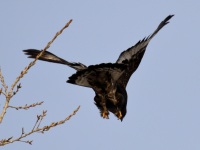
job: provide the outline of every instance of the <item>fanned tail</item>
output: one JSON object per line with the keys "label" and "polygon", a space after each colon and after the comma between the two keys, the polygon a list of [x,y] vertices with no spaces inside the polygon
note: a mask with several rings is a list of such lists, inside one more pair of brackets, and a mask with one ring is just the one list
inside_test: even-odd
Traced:
{"label": "fanned tail", "polygon": [[[46,50],[40,58],[39,56],[39,60],[50,62],[54,63],[63,64],[75,69],[76,70],[82,70],[87,68],[87,66],[85,66],[85,65],[81,63],[69,62],[55,55],[54,54],[47,51]],[[41,52],[40,50],[32,49],[26,49],[28,50],[23,50],[23,51],[27,56],[28,54],[28,58],[36,58],[37,55]]]}

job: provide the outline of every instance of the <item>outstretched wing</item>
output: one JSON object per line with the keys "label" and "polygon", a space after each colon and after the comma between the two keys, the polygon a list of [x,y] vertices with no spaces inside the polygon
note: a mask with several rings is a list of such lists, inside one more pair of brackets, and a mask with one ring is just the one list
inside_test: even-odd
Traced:
{"label": "outstretched wing", "polygon": [[[54,54],[47,51],[45,51],[42,56],[39,57],[39,60],[51,62],[56,63],[63,64],[75,69],[76,70],[82,70],[87,68],[87,66],[85,66],[85,65],[81,63],[69,62],[55,55]],[[37,55],[41,52],[40,50],[32,49],[26,49],[28,50],[23,50],[23,51],[27,56],[28,54],[28,58],[36,58]]]}
{"label": "outstretched wing", "polygon": [[92,88],[93,86],[97,86],[95,85],[90,85],[92,84],[88,81],[91,81],[96,84],[102,84],[105,82],[109,82],[104,80],[106,80],[108,76],[112,76],[110,77],[116,82],[123,73],[126,68],[127,67],[123,64],[109,63],[101,63],[103,64],[93,65],[89,66],[88,68],[77,72],[71,76],[69,78],[67,81],[69,83],[78,85]]}
{"label": "outstretched wing", "polygon": [[134,72],[135,72],[139,65],[142,59],[145,52],[146,48],[150,41],[165,25],[169,23],[168,21],[175,15],[170,15],[164,19],[159,25],[155,31],[151,35],[146,38],[145,38],[137,43],[133,46],[126,50],[121,53],[116,63],[122,64],[126,64],[127,66],[127,68],[121,76],[118,81],[118,83],[122,85],[124,87],[126,87],[127,83],[128,83],[129,79]]}

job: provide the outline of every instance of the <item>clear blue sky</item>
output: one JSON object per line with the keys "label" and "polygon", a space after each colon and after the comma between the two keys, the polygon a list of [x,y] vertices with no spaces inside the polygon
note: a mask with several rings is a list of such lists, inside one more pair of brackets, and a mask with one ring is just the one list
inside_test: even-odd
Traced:
{"label": "clear blue sky", "polygon": [[[34,141],[32,146],[22,143],[16,143],[5,146],[4,150],[23,149],[35,150],[40,149],[46,149],[50,150],[61,149],[78,150],[82,149],[109,150],[113,149],[118,150],[200,150],[200,92],[200,52],[199,48],[200,20],[200,2],[196,0],[190,1],[160,1],[156,0],[148,1],[105,1],[66,1],[62,0],[58,1],[39,0],[31,1],[17,0],[19,1],[2,1],[0,7],[0,16],[1,20],[0,29],[0,65],[6,81],[10,86],[20,72],[31,60],[26,58],[22,50],[30,48],[42,49],[58,30],[62,28],[69,19],[73,19],[72,25],[54,42],[49,50],[59,56],[71,61],[79,61],[87,65],[105,62],[114,62],[122,51],[135,44],[139,40],[152,33],[159,23],[170,14],[176,14],[168,23],[150,43],[140,66],[129,82],[127,89],[128,93],[128,113],[122,123],[111,114],[109,120],[102,119],[93,101],[94,93],[91,89],[72,85],[65,82],[75,71],[68,67],[60,65],[42,62],[38,62],[21,81],[22,87],[10,104],[17,106],[42,101],[46,102],[41,106],[27,111],[23,110],[19,111],[9,109],[3,122],[0,126],[0,139],[20,135],[22,126],[27,131],[32,129],[37,114],[44,110],[48,110],[47,116],[43,122],[43,126],[51,122],[60,120],[71,113],[80,104],[81,110],[69,122],[43,134],[34,134],[26,139]],[[0,95],[0,107],[2,108],[4,100]]]}

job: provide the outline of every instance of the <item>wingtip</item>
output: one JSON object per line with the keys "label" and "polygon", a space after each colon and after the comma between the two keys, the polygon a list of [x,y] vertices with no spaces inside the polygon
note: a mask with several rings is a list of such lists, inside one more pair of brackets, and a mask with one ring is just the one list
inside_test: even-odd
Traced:
{"label": "wingtip", "polygon": [[176,15],[172,14],[167,17],[171,18]]}
{"label": "wingtip", "polygon": [[170,19],[175,15],[173,14],[168,16],[167,16],[164,21],[165,21],[165,24],[168,24]]}

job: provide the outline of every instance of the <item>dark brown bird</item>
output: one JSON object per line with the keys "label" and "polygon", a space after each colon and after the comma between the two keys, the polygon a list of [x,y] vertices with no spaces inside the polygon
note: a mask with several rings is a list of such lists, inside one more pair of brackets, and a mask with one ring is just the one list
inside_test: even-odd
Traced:
{"label": "dark brown bird", "polygon": [[[122,52],[119,57],[115,63],[104,63],[95,65],[87,66],[81,63],[69,62],[47,51],[38,59],[40,60],[62,64],[66,65],[75,69],[77,72],[71,76],[69,78],[67,82],[69,83],[87,87],[92,88],[96,94],[94,98],[95,103],[99,110],[102,117],[108,119],[109,112],[112,112],[116,117],[122,121],[126,114],[127,110],[126,111],[127,101],[127,96],[126,87],[130,77],[135,72],[139,65],[141,61],[146,50],[146,48],[150,41],[168,22],[174,15],[170,15],[164,19],[159,25],[155,31],[149,36],[138,42],[133,46]],[[32,49],[28,49],[23,51],[26,53],[24,54],[29,55],[29,58],[35,58],[40,52],[40,50]]]}

